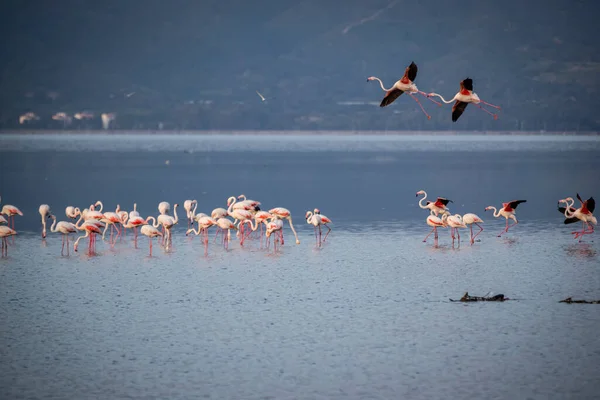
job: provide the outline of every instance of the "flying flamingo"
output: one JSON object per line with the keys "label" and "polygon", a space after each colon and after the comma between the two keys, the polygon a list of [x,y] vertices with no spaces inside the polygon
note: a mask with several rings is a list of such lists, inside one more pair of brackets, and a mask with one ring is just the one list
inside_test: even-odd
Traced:
{"label": "flying flamingo", "polygon": [[[163,233],[162,233],[157,229],[154,226],[146,224],[146,225],[141,226],[140,233],[148,237],[149,241],[149,257],[152,257],[152,238],[159,236],[163,237]],[[154,219],[155,218],[151,216],[147,218],[150,219],[150,218]]]}
{"label": "flying flamingo", "polygon": [[[291,213],[288,209],[281,207],[275,207],[277,208],[269,209],[269,213],[273,215],[274,218],[279,219],[285,219],[287,220],[294,235],[296,240],[296,244],[300,244],[300,241],[294,228],[292,221]],[[281,244],[284,245],[283,236],[283,230],[281,236]]]}
{"label": "flying flamingo", "polygon": [[473,90],[473,79],[467,78],[460,82],[460,90],[451,100],[447,101],[440,95],[436,93],[431,93],[427,94],[428,97],[435,96],[439,97],[444,103],[451,103],[456,101],[452,108],[452,121],[456,122],[465,110],[468,104],[471,103],[478,107],[485,112],[491,115],[496,119],[498,118],[497,114],[491,112],[481,106],[480,103],[500,110],[500,107],[486,102],[480,99],[477,94]]}
{"label": "flying flamingo", "polygon": [[1,252],[0,256],[4,257],[8,257],[7,251],[8,249],[7,237],[16,235],[17,233],[13,228],[12,230],[9,226],[0,225],[0,238],[2,238]]}
{"label": "flying flamingo", "polygon": [[440,197],[437,198],[435,202],[427,201],[426,205],[421,204],[427,197],[427,193],[423,190],[421,190],[416,193],[417,198],[420,194],[425,196],[419,200],[419,207],[423,209],[429,209],[436,216],[441,213],[446,213],[450,211],[447,207],[447,204],[454,201]]}
{"label": "flying flamingo", "polygon": [[[2,208],[0,212],[1,214],[5,214],[8,218],[9,222],[12,221],[12,229],[14,230],[15,226],[14,225],[14,216],[16,215],[23,216],[23,213],[16,207],[12,205],[5,204]],[[0,203],[1,201],[1,196],[0,198]]]}
{"label": "flying flamingo", "polygon": [[[506,228],[497,236],[500,237],[504,233],[508,232],[509,228],[515,226],[518,222],[515,216],[516,209],[519,204],[526,202],[526,200],[513,200],[513,201],[502,203],[502,208],[499,210],[496,209],[496,207],[490,206],[486,207],[485,211],[489,210],[493,210],[494,214],[492,215],[496,218],[501,216],[505,217],[506,221]],[[510,217],[514,222],[512,225],[508,226],[508,220]]]}
{"label": "flying flamingo", "polygon": [[386,89],[379,78],[372,76],[366,79],[369,81],[375,80],[379,81],[381,87],[386,93],[379,107],[383,107],[387,106],[396,100],[402,93],[406,92],[409,96],[415,100],[428,119],[432,117],[427,113],[418,99],[412,95],[414,93],[418,93],[423,95],[431,101],[441,107],[441,104],[428,97],[426,93],[419,91],[417,87],[414,83],[418,70],[417,66],[413,61],[405,70],[403,77],[394,84],[390,89]]}
{"label": "flying flamingo", "polygon": [[39,206],[39,212],[41,216],[42,228],[42,238],[46,238],[46,219],[52,217],[51,213],[50,208],[48,204],[43,204]]}
{"label": "flying flamingo", "polygon": [[597,225],[597,220],[593,213],[595,209],[595,201],[592,196],[584,202],[577,192],[577,198],[582,204],[579,209],[574,209],[573,205],[574,201],[571,197],[565,199],[559,200],[559,205],[562,201],[566,204],[566,208],[564,210],[565,219],[565,224],[581,220],[583,224],[583,230],[580,232],[571,232],[575,235],[574,238],[582,237],[586,234],[590,234],[594,232],[593,225]]}
{"label": "flying flamingo", "polygon": [[[470,227],[470,243],[472,244],[474,243],[474,239],[483,231],[483,228],[478,224],[485,222],[479,218],[476,214],[471,213],[467,213],[462,216],[462,219],[464,223]],[[480,229],[478,233],[473,236],[473,230],[472,226],[473,224],[477,225]]]}
{"label": "flying flamingo", "polygon": [[[433,233],[434,233],[434,238],[437,243],[438,237],[438,233],[437,228],[444,227],[446,226],[442,219],[435,215],[434,214],[432,210],[430,214],[427,218],[426,221],[427,225],[431,226],[433,228],[432,229],[429,233],[423,240],[423,242],[426,242],[428,237]],[[443,216],[447,216],[449,214],[443,214]]]}
{"label": "flying flamingo", "polygon": [[62,234],[62,238],[61,257],[64,253],[65,243],[66,243],[67,252],[67,256],[69,256],[69,234],[77,232],[77,227],[72,222],[61,221],[57,223],[56,216],[52,215],[48,216],[53,219],[53,223],[50,228],[51,232],[58,232]]}

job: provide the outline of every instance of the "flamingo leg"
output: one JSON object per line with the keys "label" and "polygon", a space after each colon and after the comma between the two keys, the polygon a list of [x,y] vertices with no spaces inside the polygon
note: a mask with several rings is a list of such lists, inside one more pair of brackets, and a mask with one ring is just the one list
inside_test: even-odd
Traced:
{"label": "flamingo leg", "polygon": [[[436,230],[436,227],[433,227],[431,231],[429,233],[424,239],[423,242],[426,242],[427,239],[431,234],[432,233]],[[437,232],[436,233],[437,235]]]}
{"label": "flamingo leg", "polygon": [[321,224],[318,225],[319,231],[319,237],[318,244],[320,248],[322,244],[322,233]]}
{"label": "flamingo leg", "polygon": [[423,112],[427,117],[428,121],[429,119],[430,121],[431,117],[425,110],[419,100],[410,93],[408,93],[411,98],[415,100]]}
{"label": "flamingo leg", "polygon": [[66,242],[67,252],[67,256],[71,255],[70,254],[69,249],[69,234],[67,234],[66,237]]}
{"label": "flamingo leg", "polygon": [[149,257],[152,257],[152,239],[149,235],[148,240],[149,238]]}
{"label": "flamingo leg", "polygon": [[332,230],[328,225],[323,225],[328,228],[328,231],[325,236],[323,240],[323,242],[325,241],[329,234]]}
{"label": "flamingo leg", "polygon": [[[475,238],[485,229],[479,225],[479,224],[475,222],[475,226],[476,224],[480,229],[480,231],[472,237],[472,243],[473,243]],[[472,231],[472,224],[471,226],[471,233]]]}
{"label": "flamingo leg", "polygon": [[499,115],[495,114],[484,108],[478,104],[472,103],[476,106],[485,112],[491,115],[496,121]]}
{"label": "flamingo leg", "polygon": [[494,105],[490,103],[486,102],[482,100],[480,100],[480,104],[481,103],[486,105],[497,109],[500,110],[501,108],[500,106]]}
{"label": "flamingo leg", "polygon": [[429,100],[439,106],[443,106],[442,105],[440,102],[436,101],[427,95],[427,93],[420,91],[417,92],[422,95]]}

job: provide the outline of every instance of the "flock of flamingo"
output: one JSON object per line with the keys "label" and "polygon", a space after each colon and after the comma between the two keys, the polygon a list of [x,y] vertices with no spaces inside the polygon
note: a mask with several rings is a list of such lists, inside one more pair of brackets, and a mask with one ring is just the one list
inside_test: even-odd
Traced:
{"label": "flock of flamingo", "polygon": [[[434,241],[438,241],[438,228],[445,228],[450,227],[450,233],[453,244],[455,240],[460,241],[460,228],[470,228],[470,243],[474,244],[476,237],[484,230],[482,226],[483,220],[474,213],[467,213],[463,215],[457,214],[452,215],[447,206],[452,200],[440,197],[434,202],[428,201],[423,204],[428,195],[425,191],[421,190],[416,193],[416,196],[423,195],[419,202],[420,208],[429,210],[430,214],[425,221],[432,229],[422,242],[426,242],[429,236],[434,232]],[[558,211],[565,216],[564,224],[569,224],[581,221],[583,226],[582,231],[573,231],[574,238],[580,240],[587,234],[593,234],[597,219],[593,214],[595,207],[595,201],[592,197],[584,201],[577,192],[576,196],[582,205],[578,208],[573,207],[574,199],[570,197],[558,200]],[[492,210],[494,218],[504,217],[506,221],[505,228],[497,235],[500,237],[518,223],[515,213],[519,204],[527,202],[524,200],[513,200],[503,203],[500,210],[493,206],[485,206],[485,211]],[[473,235],[473,224],[480,228],[479,232]],[[509,219],[515,221],[509,226]],[[563,202],[566,207],[559,207]]]}
{"label": "flock of flamingo", "polygon": [[[131,229],[134,236],[134,245],[137,249],[138,231],[149,239],[149,255],[152,256],[153,238],[158,237],[166,252],[172,247],[172,229],[179,221],[177,213],[178,204],[174,204],[172,217],[170,204],[164,201],[158,204],[158,216],[141,217],[135,203],[132,212],[123,211],[118,204],[115,211],[103,211],[103,203],[98,201],[84,209],[71,206],[66,207],[65,216],[72,221],[58,221],[47,204],[39,205],[39,211],[41,218],[42,238],[47,237],[47,219],[53,219],[50,231],[62,234],[61,255],[69,255],[69,234],[84,233],[73,241],[73,249],[77,252],[80,240],[88,238],[88,254],[95,254],[96,235],[102,235],[103,242],[109,232],[108,242],[111,247]],[[289,209],[277,206],[267,212],[260,209],[261,202],[248,199],[243,194],[227,198],[227,208],[215,208],[210,215],[197,212],[198,200],[185,200],[183,204],[186,214],[187,226],[186,235],[200,235],[207,255],[209,241],[208,230],[212,227],[216,228],[215,241],[221,233],[223,246],[227,249],[231,238],[231,230],[236,231],[240,245],[257,233],[262,247],[264,235],[266,248],[270,248],[270,237],[274,234],[274,251],[284,244],[283,227],[286,219],[295,237],[296,244],[300,244]],[[418,203],[420,208],[430,210],[425,222],[432,228],[423,241],[424,243],[433,232],[436,244],[438,240],[438,228],[449,228],[452,242],[461,240],[459,229],[469,227],[471,246],[484,229],[481,225],[484,221],[475,213],[451,214],[447,205],[453,201],[442,197],[437,197],[436,201],[426,201],[427,193],[421,189],[415,196],[423,196]],[[580,242],[584,236],[593,233],[597,220],[593,213],[595,209],[595,200],[591,197],[584,201],[577,192],[576,198],[582,203],[579,208],[574,208],[574,198],[568,197],[558,201],[558,211],[565,217],[564,225],[582,221],[583,230],[571,232]],[[16,235],[14,217],[24,215],[16,206],[4,204],[0,212],[0,237],[2,241],[2,257],[8,257],[8,237]],[[305,221],[314,227],[316,245],[320,247],[331,231],[329,224],[333,222],[316,208],[305,213]],[[492,210],[494,218],[505,217],[506,226],[497,236],[502,236],[518,223],[515,213],[518,206],[527,200],[513,200],[502,204],[501,208],[486,206],[485,211]],[[473,224],[479,228],[478,233],[473,234]],[[329,229],[323,238],[322,227]],[[514,222],[509,225],[509,218]]]}
{"label": "flock of flamingo", "polygon": [[[177,213],[178,204],[174,204],[172,217],[170,203],[164,201],[159,203],[157,216],[141,217],[135,203],[132,212],[123,211],[118,204],[115,211],[103,211],[104,206],[101,200],[82,210],[78,207],[69,206],[65,208],[65,216],[72,221],[57,221],[48,204],[39,205],[39,213],[41,217],[42,238],[47,237],[47,219],[53,219],[49,231],[62,234],[61,255],[69,255],[70,235],[79,232],[84,233],[73,241],[73,250],[77,251],[81,240],[88,238],[88,251],[90,255],[95,254],[96,235],[101,235],[104,242],[108,233],[108,244],[113,247],[118,239],[126,235],[126,228],[133,231],[135,248],[137,248],[138,231],[149,239],[149,255],[152,256],[153,238],[158,237],[161,245],[168,251],[172,245],[172,229],[179,221]],[[187,226],[186,236],[193,234],[201,236],[206,256],[208,249],[208,230],[212,227],[216,228],[215,242],[218,235],[222,234],[222,243],[226,249],[231,239],[231,230],[235,230],[241,246],[255,232],[259,233],[260,243],[262,248],[264,235],[266,248],[270,248],[270,237],[274,235],[273,246],[275,251],[284,244],[283,223],[287,221],[295,237],[296,244],[301,244],[292,222],[291,211],[282,207],[271,208],[268,212],[260,209],[261,202],[248,199],[243,194],[236,197],[232,196],[227,199],[227,208],[215,208],[210,215],[203,213],[196,213],[198,205],[197,200],[185,200],[183,205],[186,212]],[[8,257],[8,238],[17,234],[14,228],[14,217],[24,215],[16,206],[5,204],[0,212],[0,238],[2,238],[2,257]],[[307,211],[305,215],[306,222],[314,227],[317,246],[321,246],[331,231],[329,225],[332,221],[316,208],[312,211]],[[323,226],[329,229],[323,239],[322,232]]]}
{"label": "flock of flamingo", "polygon": [[434,93],[426,93],[419,90],[414,82],[417,76],[418,68],[413,61],[405,70],[403,77],[399,80],[395,82],[391,88],[385,88],[381,79],[373,76],[367,78],[367,81],[377,80],[382,88],[386,93],[380,104],[380,107],[385,107],[391,104],[401,95],[406,92],[419,106],[428,119],[432,118],[426,111],[418,99],[413,94],[420,94],[440,107],[443,105],[430,97],[439,97],[444,103],[448,104],[454,102],[451,118],[453,122],[456,122],[465,110],[469,103],[473,104],[485,112],[497,119],[497,115],[482,107],[481,104],[500,110],[499,106],[488,103],[480,99],[473,89],[473,81],[470,77],[465,79],[460,82],[460,90],[452,99],[448,100],[444,99],[440,94]]}

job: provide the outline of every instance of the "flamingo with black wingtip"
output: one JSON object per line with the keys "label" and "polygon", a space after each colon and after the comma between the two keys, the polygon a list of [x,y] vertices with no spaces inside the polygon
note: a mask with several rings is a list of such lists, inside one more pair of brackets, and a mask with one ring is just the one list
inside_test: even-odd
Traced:
{"label": "flamingo with black wingtip", "polygon": [[[519,223],[515,215],[517,206],[522,203],[526,203],[526,200],[513,200],[513,201],[502,203],[502,208],[498,210],[493,206],[489,206],[485,208],[485,211],[490,210],[494,211],[493,217],[497,218],[501,216],[505,217],[506,221],[506,228],[497,236],[500,237],[504,233],[508,232],[509,228],[514,226]],[[508,220],[510,217],[514,222],[511,226],[508,225]]]}
{"label": "flamingo with black wingtip", "polygon": [[427,94],[428,97],[435,96],[439,97],[443,102],[447,104],[455,102],[452,108],[452,121],[456,122],[463,113],[470,102],[485,112],[493,116],[496,121],[498,115],[489,111],[481,106],[480,103],[500,110],[500,107],[486,102],[480,99],[473,89],[473,81],[471,78],[467,78],[460,82],[460,90],[452,99],[447,101],[440,95],[436,93],[431,93]]}

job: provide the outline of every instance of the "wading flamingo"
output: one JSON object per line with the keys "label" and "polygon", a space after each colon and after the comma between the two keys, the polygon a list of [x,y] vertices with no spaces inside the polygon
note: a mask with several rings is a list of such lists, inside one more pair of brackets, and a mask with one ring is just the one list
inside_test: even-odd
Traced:
{"label": "wading flamingo", "polygon": [[460,82],[460,90],[452,99],[447,101],[440,95],[436,93],[431,93],[427,94],[428,97],[435,96],[439,97],[444,103],[451,103],[455,100],[455,103],[452,108],[452,121],[456,122],[465,110],[470,102],[485,112],[493,116],[494,120],[498,118],[497,114],[491,112],[481,106],[480,103],[500,110],[500,107],[486,102],[480,99],[477,94],[473,90],[473,81],[471,78],[467,78]]}
{"label": "wading flamingo", "polygon": [[[446,225],[444,221],[440,218],[435,215],[434,214],[432,210],[430,214],[427,218],[426,221],[427,225],[431,226],[433,228],[423,240],[423,242],[426,242],[428,237],[433,233],[434,233],[434,239],[437,243],[438,237],[438,233],[437,229],[440,228],[446,227]],[[444,213],[442,217],[447,217],[448,214]]]}
{"label": "wading flamingo", "polygon": [[0,256],[4,257],[8,257],[7,250],[8,250],[8,246],[7,237],[17,235],[17,232],[9,227],[8,226],[0,225],[0,237],[2,240],[1,248],[1,252]]}
{"label": "wading flamingo", "polygon": [[183,206],[186,211],[186,215],[188,222],[188,230],[194,221],[194,218],[195,212],[197,208],[197,200],[189,200],[189,199],[184,201]]}
{"label": "wading flamingo", "polygon": [[[496,207],[490,206],[486,207],[485,211],[489,210],[493,210],[494,214],[492,215],[496,218],[503,216],[506,220],[506,228],[497,236],[500,237],[504,233],[508,232],[509,228],[515,226],[518,222],[515,216],[517,206],[522,203],[526,203],[526,200],[514,200],[506,203],[502,203],[502,208],[499,210],[496,209]],[[510,217],[514,222],[512,225],[508,226],[508,220]]]}
{"label": "wading flamingo", "polygon": [[421,190],[416,193],[417,198],[420,194],[425,196],[419,200],[419,207],[423,209],[427,209],[431,211],[436,217],[441,213],[449,213],[449,209],[447,208],[447,204],[454,201],[442,197],[438,197],[435,202],[427,201],[426,205],[421,204],[427,197],[427,193],[423,190]]}
{"label": "wading flamingo", "polygon": [[[173,208],[174,216],[172,217],[166,214],[160,214],[156,220],[157,223],[162,225],[163,229],[163,243],[165,243],[165,248],[168,249],[172,244],[172,235],[171,230],[174,225],[178,223],[178,219],[177,210],[178,204],[176,203]],[[158,227],[155,224],[154,227]]]}
{"label": "wading flamingo", "polygon": [[[318,247],[321,247],[322,243],[322,232],[321,225],[324,225],[320,215],[312,212],[314,211],[306,211],[305,218],[307,223],[313,226],[314,230],[315,238],[317,242]],[[318,227],[318,232],[316,231]]]}
{"label": "wading flamingo", "polygon": [[385,107],[392,103],[401,95],[405,92],[416,101],[419,106],[428,119],[432,117],[427,113],[418,99],[412,95],[413,93],[417,93],[421,94],[439,106],[441,106],[441,104],[428,97],[426,93],[419,91],[417,87],[414,83],[418,70],[417,66],[413,61],[405,70],[403,77],[399,80],[389,89],[385,88],[381,79],[373,76],[367,78],[367,81],[378,80],[381,87],[386,93],[380,104],[380,107]]}
{"label": "wading flamingo", "polygon": [[456,237],[460,243],[460,235],[459,228],[468,228],[464,222],[460,214],[456,214],[452,215],[444,214],[445,222],[451,229],[450,231],[453,242],[455,239],[455,231],[456,233]]}
{"label": "wading flamingo", "polygon": [[78,244],[81,239],[89,237],[89,255],[95,253],[95,234],[102,234],[102,224],[98,221],[88,221],[78,226],[76,225],[77,229],[85,231],[85,235],[78,237],[74,243],[74,251],[77,252],[78,250]]}
{"label": "wading flamingo", "polygon": [[68,206],[69,207],[66,207],[65,211],[66,217],[72,219],[76,219],[81,213],[80,209],[78,207]]}
{"label": "wading flamingo", "polygon": [[565,224],[575,222],[578,220],[582,221],[583,227],[582,231],[571,232],[575,235],[574,238],[578,238],[582,237],[586,234],[591,234],[595,231],[593,225],[597,225],[597,220],[593,213],[595,209],[595,201],[592,196],[584,202],[577,192],[577,198],[581,203],[581,207],[576,210],[573,206],[574,202],[573,198],[569,197],[568,198],[559,200],[559,204],[564,202],[567,206],[564,208]]}
{"label": "wading flamingo", "polygon": [[[157,229],[154,226],[146,224],[141,227],[140,232],[142,234],[148,237],[149,241],[149,257],[152,257],[152,252],[153,242],[152,238],[159,236],[163,237],[163,233],[162,233]],[[147,218],[150,219],[150,218],[154,219],[155,218],[151,216]]]}
{"label": "wading flamingo", "polygon": [[276,236],[274,240],[274,251],[277,251],[279,241],[283,246],[283,221],[277,218],[273,218],[267,225],[266,234],[267,241],[266,239],[266,248],[270,247],[269,246],[270,237],[274,232]]}
{"label": "wading flamingo", "polygon": [[228,248],[228,243],[230,239],[230,230],[232,229],[237,231],[238,228],[236,226],[232,221],[225,217],[221,218],[216,219],[217,224],[216,225],[220,228],[223,233],[223,244],[226,249]]}
{"label": "wading flamingo", "polygon": [[61,256],[64,255],[64,249],[66,243],[67,252],[67,256],[69,256],[69,233],[77,233],[77,228],[74,223],[63,221],[57,222],[56,216],[51,214],[50,217],[54,220],[50,228],[51,232],[57,232],[62,234],[62,239]]}
{"label": "wading flamingo", "polygon": [[[472,213],[467,213],[462,216],[462,219],[464,223],[470,227],[470,243],[473,244],[475,239],[484,229],[479,224],[485,222],[479,218],[476,214]],[[477,234],[473,235],[473,230],[472,226],[473,224],[477,225],[480,229],[480,230]]]}
{"label": "wading flamingo", "polygon": [[[14,230],[15,226],[14,221],[14,216],[16,215],[23,216],[23,213],[16,207],[12,205],[6,204],[2,207],[2,208],[0,212],[1,214],[5,214],[8,218],[9,223],[7,224],[11,226],[10,221],[12,221],[12,229]],[[0,198],[0,203],[1,201],[1,196]]]}
{"label": "wading flamingo", "polygon": [[46,227],[47,229],[46,222],[47,218],[50,218],[51,216],[50,206],[47,204],[41,204],[39,207],[39,212],[41,216],[42,230],[42,238],[46,238]]}
{"label": "wading flamingo", "polygon": [[[285,219],[287,220],[294,235],[296,240],[296,244],[299,245],[300,241],[294,228],[292,221],[291,213],[288,209],[281,207],[275,207],[277,208],[269,209],[269,213],[273,215],[274,218],[279,219]],[[282,229],[281,238],[281,244],[284,245],[283,235],[283,231]]]}
{"label": "wading flamingo", "polygon": [[332,220],[330,219],[326,216],[322,214],[318,208],[316,208],[312,211],[314,211],[314,214],[318,214],[320,216],[322,224],[323,225],[328,228],[328,231],[323,239],[323,243],[325,241],[329,234],[332,230],[329,226],[328,224],[332,223]]}

